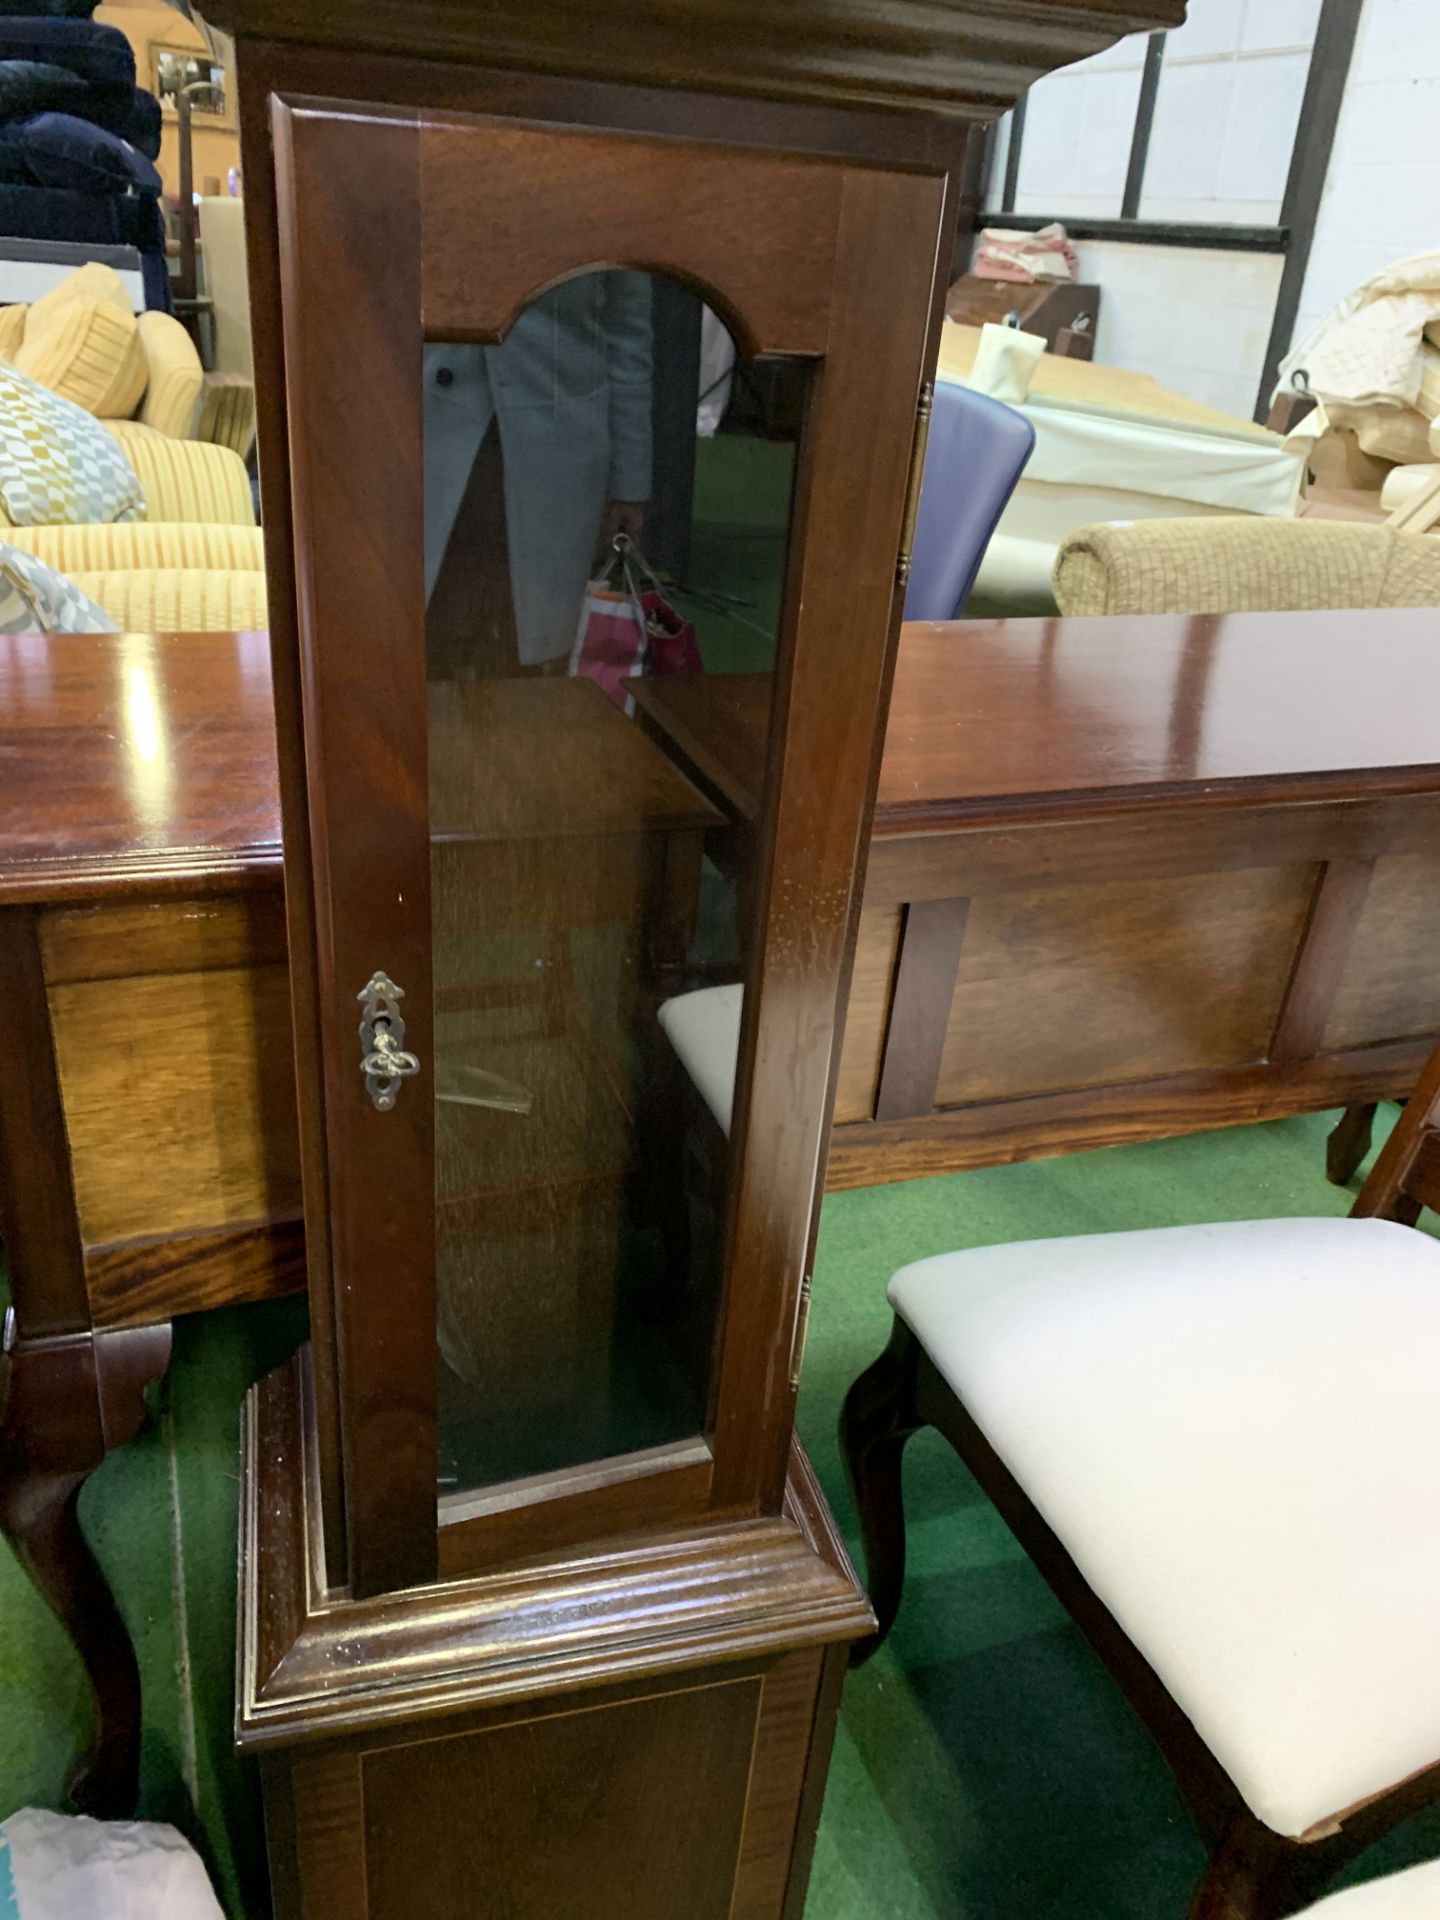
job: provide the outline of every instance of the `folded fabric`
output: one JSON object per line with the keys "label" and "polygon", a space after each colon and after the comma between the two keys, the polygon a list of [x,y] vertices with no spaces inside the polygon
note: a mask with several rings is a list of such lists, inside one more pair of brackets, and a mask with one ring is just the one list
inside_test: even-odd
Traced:
{"label": "folded fabric", "polygon": [[0,541],[0,635],[40,632],[105,632],[118,630],[115,621],[79,586],[32,555]]}
{"label": "folded fabric", "polygon": [[1076,279],[1078,270],[1077,258],[1062,223],[1054,222],[1034,232],[988,228],[981,231],[971,264],[971,271],[980,277],[1012,281],[1029,284],[1038,281],[1064,281]]}
{"label": "folded fabric", "polygon": [[158,196],[163,185],[154,163],[122,137],[71,113],[45,112],[0,127],[0,152],[11,165],[21,164],[41,186],[86,191],[129,191]]}
{"label": "folded fabric", "polygon": [[45,6],[27,6],[22,14],[12,16],[8,9],[0,13],[0,59],[21,59],[51,63],[65,68],[93,84],[133,87],[136,79],[134,53],[127,36],[116,28],[85,18],[45,18]]}
{"label": "folded fabric", "polygon": [[174,1828],[157,1823],[98,1820],[27,1808],[9,1816],[0,1827],[0,1914],[8,1920],[188,1920],[222,1920],[222,1914],[197,1854]]}
{"label": "folded fabric", "polygon": [[0,123],[51,110],[72,114],[127,140],[151,161],[159,156],[163,118],[155,95],[125,83],[97,85],[55,63],[23,60],[0,60]]}
{"label": "folded fabric", "polygon": [[15,59],[0,60],[0,120],[8,120],[51,109],[79,111],[90,89],[82,77],[52,62]]}
{"label": "folded fabric", "polygon": [[137,476],[116,439],[90,414],[11,366],[0,366],[0,504],[12,525],[23,526],[144,519],[146,501]]}

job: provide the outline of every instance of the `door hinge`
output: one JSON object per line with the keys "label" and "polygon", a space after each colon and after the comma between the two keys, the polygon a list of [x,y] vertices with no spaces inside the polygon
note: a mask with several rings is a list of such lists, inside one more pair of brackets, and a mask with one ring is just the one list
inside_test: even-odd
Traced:
{"label": "door hinge", "polygon": [[812,1287],[812,1276],[807,1272],[802,1279],[794,1329],[789,1377],[789,1388],[792,1393],[797,1390],[802,1368],[810,1315]]}
{"label": "door hinge", "polygon": [[902,589],[908,584],[932,413],[934,392],[933,383],[928,382],[922,387],[917,405],[916,420],[896,574],[897,586]]}

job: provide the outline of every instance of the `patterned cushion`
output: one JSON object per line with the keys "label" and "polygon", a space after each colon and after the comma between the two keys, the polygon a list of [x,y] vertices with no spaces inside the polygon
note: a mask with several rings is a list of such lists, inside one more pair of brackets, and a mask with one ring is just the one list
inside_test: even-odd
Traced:
{"label": "patterned cushion", "polygon": [[99,417],[124,417],[131,415],[145,390],[147,366],[136,319],[123,295],[118,303],[106,293],[76,290],[77,274],[29,309],[23,340],[14,353],[14,364],[24,373]]}
{"label": "patterned cushion", "polygon": [[11,366],[0,366],[0,501],[11,524],[30,525],[126,520],[145,517],[145,498],[137,475],[112,435],[80,407],[54,393]]}
{"label": "patterned cushion", "polygon": [[114,621],[81,588],[30,554],[0,542],[0,635],[40,632],[104,632],[117,630]]}

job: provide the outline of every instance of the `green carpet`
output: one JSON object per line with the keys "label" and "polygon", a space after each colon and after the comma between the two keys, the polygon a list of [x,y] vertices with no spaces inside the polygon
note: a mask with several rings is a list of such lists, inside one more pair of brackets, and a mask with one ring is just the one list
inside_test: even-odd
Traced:
{"label": "green carpet", "polygon": [[[898,1625],[882,1654],[848,1680],[806,1920],[1180,1920],[1203,1854],[1168,1773],[1123,1702],[955,1458],[934,1435],[921,1435],[909,1449],[910,1578]],[[176,1356],[157,1422],[95,1475],[82,1503],[87,1525],[139,1646],[147,1703],[142,1812],[175,1820],[199,1841],[232,1916],[264,1916],[263,1849],[252,1768],[231,1753],[238,1408],[245,1385],[290,1349],[302,1326],[297,1306],[218,1313],[177,1327]],[[1322,1179],[1325,1115],[830,1197],[824,1210],[799,1426],[829,1497],[853,1542],[853,1516],[834,1444],[835,1415],[847,1384],[880,1348],[889,1326],[883,1284],[895,1264],[946,1248],[1028,1236],[1244,1217],[1343,1213],[1349,1200]],[[85,1729],[85,1693],[73,1655],[9,1558],[0,1552],[0,1812],[27,1803],[58,1806],[65,1767]],[[1440,1852],[1440,1814],[1421,1815],[1359,1866],[1356,1877]]]}

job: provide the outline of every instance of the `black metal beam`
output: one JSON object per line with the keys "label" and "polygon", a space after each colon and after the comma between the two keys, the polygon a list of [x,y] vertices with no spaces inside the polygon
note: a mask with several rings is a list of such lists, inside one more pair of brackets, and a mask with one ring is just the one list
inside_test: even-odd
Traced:
{"label": "black metal beam", "polygon": [[1147,43],[1125,185],[1122,199],[1121,218],[1134,219],[1139,216],[1145,169],[1159,90],[1166,35],[1163,31],[1150,35]]}
{"label": "black metal beam", "polygon": [[1322,0],[1280,218],[1290,237],[1255,409],[1256,420],[1264,421],[1281,362],[1290,349],[1358,26],[1363,0]]}
{"label": "black metal beam", "polygon": [[1126,244],[1285,254],[1291,242],[1286,225],[1273,226],[1072,217],[1065,214],[1018,214],[1005,209],[977,214],[978,226],[998,224],[1032,232],[1059,218],[1071,239],[1121,242]]}
{"label": "black metal beam", "polygon": [[1012,110],[1006,158],[1005,174],[1002,198],[1002,210],[1008,214],[1013,210],[1017,191],[1027,99],[1023,94]]}

